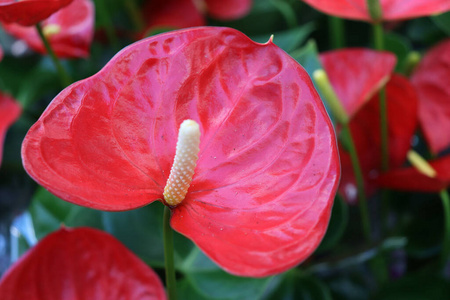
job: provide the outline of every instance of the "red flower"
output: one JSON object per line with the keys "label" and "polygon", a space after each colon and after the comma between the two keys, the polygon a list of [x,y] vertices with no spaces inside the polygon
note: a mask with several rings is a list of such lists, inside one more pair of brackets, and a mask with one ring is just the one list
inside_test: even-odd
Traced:
{"label": "red flower", "polygon": [[3,300],[14,300],[18,299],[37,300],[43,299],[50,300],[65,300],[88,299],[104,300],[117,299],[142,300],[166,300],[165,292],[159,277],[144,263],[112,236],[98,230],[87,228],[70,229],[62,228],[41,240],[36,246],[31,249],[5,273],[0,282],[0,294]]}
{"label": "red flower", "polygon": [[145,33],[147,36],[151,31],[163,28],[178,29],[205,25],[205,19],[204,15],[208,14],[214,18],[222,20],[230,20],[240,18],[246,15],[251,10],[252,0],[152,0],[146,2],[143,11],[144,18],[148,21]]}
{"label": "red flower", "polygon": [[[373,179],[377,177],[381,168],[381,147],[379,113],[379,103],[378,96],[373,96],[386,81],[389,77],[395,65],[395,56],[386,52],[380,52],[362,49],[345,49],[321,54],[321,61],[330,79],[332,85],[351,120],[349,124],[359,158],[365,181],[366,193],[371,194],[376,190],[377,186]],[[416,95],[412,86],[406,79],[395,74],[387,84],[387,100],[390,164],[394,167],[400,166],[406,158],[406,154],[410,147],[410,142],[417,125],[417,102]],[[353,203],[357,201],[356,187],[351,160],[344,146],[339,145],[342,168],[342,177],[339,189],[341,194],[345,197],[347,201]]]}
{"label": "red flower", "polygon": [[[450,10],[450,1],[446,0],[411,0],[407,1],[403,0],[379,0],[380,2],[382,13],[382,19],[387,21],[408,19],[442,13]],[[367,0],[302,0],[317,9],[325,13],[343,18],[361,20],[370,22],[372,20],[367,7]]]}
{"label": "red flower", "polygon": [[183,120],[192,119],[199,123],[201,134],[199,157],[192,182],[184,201],[172,209],[171,227],[193,240],[211,258],[231,273],[248,276],[264,276],[281,272],[298,264],[313,252],[325,233],[339,177],[339,162],[333,127],[305,70],[273,43],[257,44],[238,31],[226,28],[205,27],[172,32],[140,41],[124,49],[96,75],[67,87],[55,98],[36,124],[31,128],[24,141],[22,155],[25,168],[34,179],[61,198],[77,204],[103,210],[127,210],[146,205],[157,200],[164,202],[163,193],[174,158],[178,129]]}
{"label": "red flower", "polygon": [[379,185],[391,189],[418,192],[439,192],[450,187],[450,155],[428,162],[437,174],[433,177],[427,176],[420,172],[414,167],[395,169],[381,175],[377,181]]}
{"label": "red flower", "polygon": [[419,120],[426,140],[432,152],[436,154],[450,146],[450,100],[450,86],[448,80],[450,77],[450,38],[435,47],[427,53],[415,71],[411,80],[418,93],[419,105]]}
{"label": "red flower", "polygon": [[6,23],[17,23],[23,26],[28,26],[35,25],[39,22],[47,18],[60,9],[70,4],[74,0],[24,0],[20,1],[14,0],[0,0],[0,21]]}
{"label": "red flower", "polygon": [[0,164],[1,166],[3,148],[3,144],[7,129],[17,120],[21,113],[21,107],[14,99],[7,95],[0,93]]}
{"label": "red flower", "polygon": [[[60,10],[42,22],[43,30],[57,56],[61,58],[72,58],[87,57],[89,54],[89,49],[93,38],[94,24],[94,6],[91,0],[75,0],[68,6]],[[4,30],[17,38],[22,39],[33,49],[40,53],[46,53],[46,50],[41,40],[35,27],[26,27],[15,24],[3,24]]]}

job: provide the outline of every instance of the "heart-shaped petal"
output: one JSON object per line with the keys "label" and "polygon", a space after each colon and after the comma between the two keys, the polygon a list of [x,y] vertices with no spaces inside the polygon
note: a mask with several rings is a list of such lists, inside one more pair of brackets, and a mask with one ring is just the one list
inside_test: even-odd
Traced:
{"label": "heart-shaped petal", "polygon": [[165,291],[157,274],[113,237],[101,231],[89,228],[82,228],[72,229],[62,228],[46,237],[30,250],[5,273],[0,282],[0,294],[3,300],[25,299],[30,300],[68,300],[89,299],[104,300],[117,299],[140,300],[162,300],[166,299]]}
{"label": "heart-shaped petal", "polygon": [[2,161],[3,144],[7,129],[11,126],[11,124],[15,122],[20,115],[22,110],[20,105],[11,97],[5,94],[0,93],[0,166]]}
{"label": "heart-shaped petal", "polygon": [[[414,18],[442,13],[450,10],[450,1],[446,0],[380,0],[383,20],[398,20]],[[373,21],[367,7],[367,0],[302,0],[317,9],[327,14],[344,18],[368,21]]]}
{"label": "heart-shaped petal", "polygon": [[[94,20],[95,14],[92,0],[74,0],[71,4],[55,13],[42,22],[42,27],[45,34],[56,55],[61,58],[72,58],[87,57],[89,54],[89,49],[93,38],[94,30]],[[13,24],[4,24],[4,30],[17,38],[22,39],[33,49],[40,53],[46,53],[46,50],[35,27],[27,27],[11,23]]]}
{"label": "heart-shaped petal", "polygon": [[[407,151],[410,149],[411,141],[418,124],[417,97],[414,89],[409,81],[405,78],[398,75],[394,74],[386,87],[388,123],[389,152],[390,164],[391,168],[396,168],[403,164],[406,158]],[[365,180],[366,193],[370,195],[376,190],[377,186],[374,180],[379,174],[381,170],[381,143],[380,130],[379,101],[378,96],[375,96],[358,112],[350,123],[350,128],[358,155]],[[348,202],[354,203],[357,198],[355,181],[351,162],[348,154],[340,144],[340,150],[342,169],[342,178],[340,188],[340,193],[346,198]]]}
{"label": "heart-shaped petal", "polygon": [[389,79],[396,63],[396,56],[388,52],[383,52],[366,49],[357,49],[345,49],[327,52],[321,54],[320,59],[323,66],[328,75],[331,84],[341,102],[349,117],[351,119],[357,112]]}
{"label": "heart-shaped petal", "polygon": [[77,204],[104,210],[124,210],[143,206],[162,197],[174,157],[179,125],[183,120],[192,119],[200,125],[201,136],[199,157],[191,185],[184,201],[173,209],[172,227],[190,238],[213,259],[231,273],[249,276],[263,276],[281,272],[299,263],[312,253],[325,233],[340,171],[334,130],[320,99],[304,69],[286,53],[270,41],[266,44],[255,43],[234,29],[209,27],[170,32],[140,41],[122,50],[96,75],[66,88],[53,101],[25,138],[22,153],[25,168],[34,179],[61,198]]}
{"label": "heart-shaped petal", "polygon": [[427,54],[426,54],[414,73],[411,80],[417,91],[419,102],[419,120],[427,142],[432,152],[436,154],[450,146],[450,86],[448,80],[450,77],[450,38],[431,49]]}
{"label": "heart-shaped petal", "polygon": [[17,23],[23,26],[29,26],[34,25],[48,17],[60,9],[70,4],[74,0],[24,0],[20,1],[14,0],[0,0],[0,21],[7,23]]}

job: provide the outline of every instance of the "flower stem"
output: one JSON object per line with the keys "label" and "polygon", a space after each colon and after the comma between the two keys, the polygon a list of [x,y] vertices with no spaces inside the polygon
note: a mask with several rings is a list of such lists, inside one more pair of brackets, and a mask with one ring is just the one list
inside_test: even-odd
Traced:
{"label": "flower stem", "polygon": [[345,44],[344,39],[345,35],[344,34],[344,20],[340,18],[332,16],[329,16],[328,19],[329,34],[330,38],[330,43],[332,48],[335,49],[343,48]]}
{"label": "flower stem", "polygon": [[450,253],[450,198],[448,193],[445,189],[440,192],[440,195],[442,202],[444,210],[445,222],[444,238],[443,243],[443,247],[441,253],[441,258],[442,266],[445,266],[448,261]]}
{"label": "flower stem", "polygon": [[365,191],[364,185],[364,181],[356,149],[352,135],[348,124],[344,124],[342,128],[341,135],[342,139],[345,139],[349,154],[351,159],[352,165],[357,187],[358,199],[358,204],[360,209],[360,213],[362,221],[363,234],[368,242],[372,242],[371,233],[371,228],[370,223],[368,206]]}
{"label": "flower stem", "polygon": [[36,28],[41,39],[44,45],[56,68],[58,73],[59,73],[61,82],[63,86],[67,86],[71,84],[72,80],[69,75],[63,67],[60,61],[53,50],[43,31],[42,27],[40,23],[36,23]]}
{"label": "flower stem", "polygon": [[163,222],[163,236],[164,250],[165,262],[166,282],[168,297],[169,300],[174,300],[177,298],[176,293],[176,284],[174,262],[174,256],[173,233],[172,229],[170,226],[171,211],[166,205],[164,209]]}

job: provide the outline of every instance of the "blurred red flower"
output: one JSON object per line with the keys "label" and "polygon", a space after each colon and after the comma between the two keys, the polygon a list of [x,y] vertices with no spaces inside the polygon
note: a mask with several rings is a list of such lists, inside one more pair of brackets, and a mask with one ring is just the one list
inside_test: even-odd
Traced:
{"label": "blurred red flower", "polygon": [[60,9],[70,4],[74,0],[24,0],[20,1],[14,0],[0,0],[0,21],[6,23],[17,23],[23,26],[32,26],[45,19]]}
{"label": "blurred red flower", "polygon": [[446,149],[450,146],[450,89],[449,81],[450,75],[450,39],[447,39],[430,50],[424,57],[412,76],[411,81],[417,91],[419,103],[419,120],[426,140],[432,152],[436,154]]}
{"label": "blurred red flower", "polygon": [[17,120],[20,115],[22,110],[20,105],[10,96],[2,93],[0,93],[0,166],[2,161],[3,145],[6,134],[7,129]]}
{"label": "blurred red flower", "polygon": [[[55,13],[42,22],[42,27],[45,34],[56,55],[61,58],[74,58],[87,57],[89,54],[89,50],[93,39],[95,14],[94,10],[94,6],[91,0],[74,0],[71,4]],[[17,38],[24,40],[34,51],[45,54],[46,50],[35,27],[27,27],[12,23],[10,24],[3,24],[5,31]]]}
{"label": "blurred red flower", "polygon": [[162,300],[166,299],[164,288],[157,274],[113,237],[99,230],[88,228],[80,228],[74,229],[63,228],[47,236],[31,249],[5,273],[0,282],[0,294],[3,300],[15,300],[19,299],[36,300],[61,300],[95,299],[100,300],[120,299],[137,300]]}
{"label": "blurred red flower", "polygon": [[[387,52],[381,52],[365,49],[343,49],[322,54],[320,58],[324,68],[329,76],[331,84],[336,92],[350,118],[349,124],[359,158],[361,167],[365,181],[366,193],[370,195],[376,191],[377,186],[374,180],[379,174],[381,169],[381,150],[379,100],[376,94],[383,84],[388,80],[395,65],[396,60],[394,55]],[[417,101],[414,89],[407,79],[398,75],[393,75],[388,83],[386,92],[387,100],[389,147],[390,166],[398,167],[405,161],[407,152],[410,148],[411,139],[417,126]],[[342,177],[339,189],[341,195],[349,202],[354,204],[357,200],[357,190],[350,157],[345,149],[345,145],[341,144],[339,146],[342,169]]]}
{"label": "blurred red flower", "polygon": [[205,14],[217,19],[222,20],[230,20],[240,18],[244,16],[250,11],[252,4],[252,0],[152,0],[147,1],[143,9],[143,13],[144,19],[148,21],[144,34],[146,36],[153,31],[161,29],[178,29],[205,25]]}
{"label": "blurred red flower", "polygon": [[[450,10],[450,0],[379,0],[380,2],[382,13],[382,19],[387,21],[409,19],[443,13]],[[317,9],[327,14],[343,18],[367,21],[371,22],[372,20],[367,5],[367,0],[302,0]]]}
{"label": "blurred red flower", "polygon": [[326,230],[339,178],[339,160],[333,128],[320,99],[304,69],[274,43],[258,44],[236,30],[225,28],[205,27],[172,32],[146,39],[129,46],[117,54],[98,74],[69,86],[57,96],[26,136],[22,150],[24,166],[33,178],[62,199],[84,206],[105,210],[127,210],[143,206],[157,200],[164,202],[163,193],[174,158],[178,129],[182,120],[193,119],[200,125],[201,137],[199,158],[187,196],[178,206],[172,208],[171,227],[193,240],[214,261],[233,274],[258,277],[282,272],[298,264],[310,255],[319,244]]}

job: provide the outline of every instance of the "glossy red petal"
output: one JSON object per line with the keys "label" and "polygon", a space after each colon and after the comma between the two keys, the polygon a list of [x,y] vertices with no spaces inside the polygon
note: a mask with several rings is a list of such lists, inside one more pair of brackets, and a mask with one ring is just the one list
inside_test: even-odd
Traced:
{"label": "glossy red petal", "polygon": [[430,162],[431,166],[437,171],[437,175],[434,179],[419,173],[416,169],[412,167],[401,169],[392,170],[385,174],[382,174],[377,181],[380,186],[392,189],[415,192],[439,192],[450,187],[450,156],[445,156],[447,157],[440,158]]}
{"label": "glossy red petal", "polygon": [[209,14],[214,18],[224,20],[228,20],[237,19],[243,17],[248,14],[251,8],[252,4],[252,0],[205,0],[206,8]]}
{"label": "glossy red petal", "polygon": [[[48,28],[59,28],[59,31],[49,33],[47,37],[53,49],[58,57],[63,58],[74,58],[87,57],[88,55],[94,32],[94,20],[95,14],[92,0],[74,0],[70,5],[60,10],[41,23],[44,31]],[[17,38],[22,39],[33,49],[40,53],[46,53],[46,50],[41,40],[35,27],[26,27],[16,24],[4,24],[4,30]]]}
{"label": "glossy red petal", "polygon": [[185,118],[199,122],[201,133],[199,160],[187,198],[174,209],[172,224],[173,228],[189,237],[225,269],[235,274],[250,276],[263,276],[281,272],[299,263],[312,253],[325,233],[340,173],[335,136],[332,125],[317,93],[304,69],[274,43],[257,44],[238,31],[226,28],[205,27],[167,33],[143,40],[124,49],[96,75],[69,87],[56,97],[25,138],[22,154],[25,168],[33,178],[60,197],[78,204],[101,209],[120,210],[135,208],[161,198],[174,157],[179,125]]}
{"label": "glossy red petal", "polygon": [[450,73],[450,39],[448,39],[436,46],[426,54],[414,73],[411,80],[417,91],[419,100],[419,117],[421,126],[428,144],[432,152],[436,154],[450,146],[450,87],[449,83]]}
{"label": "glossy red petal", "polygon": [[[447,0],[380,0],[383,16],[383,20],[397,20],[415,18],[423,16],[428,16],[445,12],[450,10],[450,2]],[[372,19],[367,8],[367,0],[302,0],[317,9],[327,14],[344,18],[368,21]]]}
{"label": "glossy red petal", "polygon": [[161,29],[178,29],[205,25],[204,17],[197,7],[195,5],[193,0],[150,0],[152,1],[147,1],[143,9],[143,16],[146,21],[147,27],[145,31],[147,34],[154,30]]}
{"label": "glossy red petal", "polygon": [[29,26],[34,25],[48,17],[60,9],[70,4],[74,0],[24,0],[20,1],[14,0],[0,0],[0,21],[7,23],[17,23],[23,26]]}
{"label": "glossy red petal", "polygon": [[332,86],[343,105],[350,118],[352,118],[355,114],[375,93],[383,85],[387,82],[396,64],[396,57],[392,53],[386,52],[382,52],[366,49],[345,49],[321,53],[320,59],[323,66],[329,77]]}
{"label": "glossy red petal", "polygon": [[113,237],[101,231],[89,228],[68,229],[63,228],[46,237],[30,250],[5,273],[0,282],[0,293],[2,300],[15,300],[19,299],[36,300],[71,300],[86,299],[107,300],[116,299],[139,300],[166,300],[165,291],[157,274]]}
{"label": "glossy red petal", "polygon": [[0,164],[1,166],[3,148],[3,144],[7,129],[17,120],[21,113],[21,106],[11,97],[5,94],[0,93]]}
{"label": "glossy red petal", "polygon": [[[391,168],[397,168],[403,164],[406,158],[407,151],[410,149],[410,143],[418,123],[418,102],[416,94],[413,87],[406,78],[394,74],[388,83],[386,88],[388,115],[389,153]],[[373,180],[379,175],[381,168],[381,148],[379,106],[379,101],[378,96],[374,97],[358,112],[350,123],[350,127],[356,147],[366,184],[366,192],[370,195],[376,190],[377,186]],[[340,193],[350,202],[354,203],[357,199],[356,188],[352,167],[348,153],[340,145],[340,150],[342,169],[342,177],[340,187]]]}

